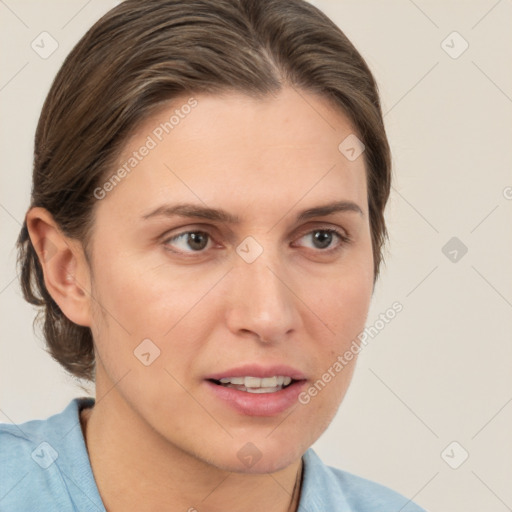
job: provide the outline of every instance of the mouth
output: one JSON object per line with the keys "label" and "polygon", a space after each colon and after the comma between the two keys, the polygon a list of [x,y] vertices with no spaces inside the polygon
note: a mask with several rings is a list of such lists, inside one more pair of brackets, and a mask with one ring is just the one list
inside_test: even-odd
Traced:
{"label": "mouth", "polygon": [[224,377],[218,380],[216,379],[206,379],[215,384],[228,388],[232,388],[242,392],[260,394],[275,393],[287,388],[299,380],[293,379],[289,376],[276,375],[276,376],[260,378],[260,377],[249,376],[233,377]]}
{"label": "mouth", "polygon": [[306,385],[307,379],[303,373],[286,365],[276,365],[266,366],[249,364],[219,373],[207,376],[205,380],[206,387],[213,399],[245,416],[274,416],[283,413],[298,403],[298,396]]}

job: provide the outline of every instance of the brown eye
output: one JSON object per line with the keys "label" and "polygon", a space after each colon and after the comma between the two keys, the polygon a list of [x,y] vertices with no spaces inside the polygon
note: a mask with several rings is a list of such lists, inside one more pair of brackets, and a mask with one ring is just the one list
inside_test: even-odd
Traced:
{"label": "brown eye", "polygon": [[176,248],[178,252],[199,252],[206,248],[210,239],[209,234],[201,231],[187,231],[167,239],[164,243],[169,246]]}

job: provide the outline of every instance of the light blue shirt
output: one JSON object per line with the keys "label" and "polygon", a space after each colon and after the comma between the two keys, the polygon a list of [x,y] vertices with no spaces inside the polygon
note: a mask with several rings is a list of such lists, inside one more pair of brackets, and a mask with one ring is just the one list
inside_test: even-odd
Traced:
{"label": "light blue shirt", "polygon": [[[92,471],[79,420],[79,410],[94,405],[94,398],[74,398],[63,411],[44,420],[35,420],[17,425],[0,424],[0,512],[69,512],[105,512]],[[313,450],[309,449],[303,456],[303,480],[298,512],[426,512],[408,499],[384,486],[341,470],[326,466]]]}

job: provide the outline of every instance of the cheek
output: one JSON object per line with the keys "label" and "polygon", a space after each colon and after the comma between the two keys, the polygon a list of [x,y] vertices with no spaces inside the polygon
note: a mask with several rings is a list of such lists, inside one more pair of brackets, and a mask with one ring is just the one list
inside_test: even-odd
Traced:
{"label": "cheek", "polygon": [[330,336],[332,350],[339,351],[364,329],[373,290],[373,257],[370,249],[354,252],[351,258],[346,260],[346,264],[340,266],[339,270],[334,269],[330,276],[325,276],[322,280],[322,285],[316,294],[315,311],[318,315],[329,328],[327,332]]}
{"label": "cheek", "polygon": [[316,300],[311,303],[311,308],[323,322],[313,337],[315,341],[315,381],[320,383],[310,389],[314,396],[308,407],[316,414],[321,424],[326,427],[333,417],[349,386],[355,367],[358,354],[359,336],[364,329],[373,291],[373,257],[371,251],[371,244],[365,244],[360,251],[354,251],[341,267],[328,278],[322,279],[321,293],[315,294]]}
{"label": "cheek", "polygon": [[127,332],[144,336],[152,335],[160,338],[172,328],[180,318],[193,308],[195,303],[204,295],[215,276],[200,276],[192,266],[173,271],[163,258],[146,258],[135,255],[122,255],[118,257],[103,258],[104,263],[98,266],[95,275],[97,299],[103,308],[111,313],[111,320],[117,320]]}
{"label": "cheek", "polygon": [[[368,286],[364,281],[352,279],[349,283],[332,288],[324,298],[325,306],[323,310],[325,322],[329,327],[328,336],[317,336],[316,365],[316,378],[322,381],[319,387],[322,396],[315,404],[322,410],[325,421],[330,421],[335,413],[350,383],[356,364],[358,349],[353,347],[359,345],[358,336],[364,329],[368,311],[371,294]],[[344,357],[348,352],[348,358]]]}
{"label": "cheek", "polygon": [[327,428],[335,415],[349,387],[355,368],[358,355],[358,336],[364,329],[371,297],[372,284],[361,274],[351,276],[326,290],[318,307],[319,315],[330,330],[323,329],[323,335],[316,334],[315,341],[316,349],[314,353],[315,365],[315,376],[309,387],[305,391],[300,407],[306,407],[308,412],[305,418],[309,425],[309,430],[317,436]]}
{"label": "cheek", "polygon": [[[104,259],[105,264],[97,266],[94,276],[94,298],[95,307],[93,333],[100,355],[113,373],[111,377],[118,378],[129,369],[134,375],[144,371],[144,376],[148,375],[146,369],[134,356],[145,346],[159,355],[151,368],[165,368],[177,375],[186,375],[206,339],[211,335],[213,323],[223,316],[219,311],[221,301],[215,299],[215,290],[211,291],[225,272],[221,269],[211,269],[200,270],[192,265],[184,266],[177,270],[161,259],[155,261],[138,258],[130,258],[126,256]],[[101,254],[96,259],[100,261]]]}
{"label": "cheek", "polygon": [[331,295],[330,300],[331,316],[333,325],[332,330],[335,332],[340,344],[343,345],[350,341],[360,333],[364,328],[371,299],[372,287],[372,283],[364,278],[358,279],[356,275],[348,279]]}

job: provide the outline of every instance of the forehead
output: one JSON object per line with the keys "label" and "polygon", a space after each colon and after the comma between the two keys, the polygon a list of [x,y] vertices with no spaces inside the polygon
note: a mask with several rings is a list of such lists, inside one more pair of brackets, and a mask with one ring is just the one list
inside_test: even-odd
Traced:
{"label": "forehead", "polygon": [[357,135],[349,119],[326,98],[287,87],[277,94],[258,99],[239,93],[185,95],[174,99],[137,127],[117,161],[117,168],[124,166],[128,171],[109,196],[109,200],[128,201],[146,208],[158,201],[178,196],[182,200],[198,199],[206,203],[214,203],[220,198],[227,202],[243,198],[245,207],[252,201],[277,201],[289,207],[306,193],[312,198],[321,193],[323,198],[337,200],[345,198],[362,201],[361,207],[365,208],[366,184],[364,157],[349,159],[343,151],[343,140]]}

